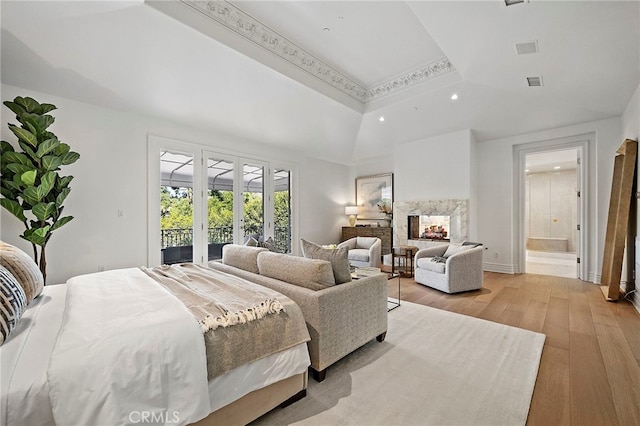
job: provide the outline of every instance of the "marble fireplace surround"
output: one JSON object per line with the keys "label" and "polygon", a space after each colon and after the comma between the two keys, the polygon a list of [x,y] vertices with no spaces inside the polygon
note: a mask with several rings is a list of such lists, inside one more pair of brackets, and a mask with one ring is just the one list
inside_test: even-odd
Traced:
{"label": "marble fireplace surround", "polygon": [[469,200],[465,199],[438,199],[436,200],[414,201],[399,201],[394,203],[393,208],[394,213],[393,222],[393,245],[422,245],[416,240],[408,241],[408,216],[413,215],[446,215],[450,216],[450,240],[454,243],[461,243],[468,239],[468,226],[469,222],[468,209]]}

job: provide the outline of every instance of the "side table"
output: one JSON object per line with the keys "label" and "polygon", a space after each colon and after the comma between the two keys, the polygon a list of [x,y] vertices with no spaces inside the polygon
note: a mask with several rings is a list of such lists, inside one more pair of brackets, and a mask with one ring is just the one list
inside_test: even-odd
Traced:
{"label": "side table", "polygon": [[409,277],[413,277],[414,263],[414,257],[419,249],[417,246],[402,245],[400,246],[393,247],[392,252],[392,273],[394,273],[396,269],[396,257],[398,260],[397,264],[398,273]]}

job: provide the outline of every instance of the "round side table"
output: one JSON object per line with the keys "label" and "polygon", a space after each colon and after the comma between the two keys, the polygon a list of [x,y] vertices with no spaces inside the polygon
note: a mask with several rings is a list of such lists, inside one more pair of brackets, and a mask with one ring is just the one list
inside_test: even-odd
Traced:
{"label": "round side table", "polygon": [[414,261],[414,257],[419,249],[417,246],[402,245],[400,246],[393,247],[392,252],[392,274],[395,270],[396,266],[396,258],[398,259],[398,263],[397,267],[398,273],[402,274],[409,277],[413,277]]}

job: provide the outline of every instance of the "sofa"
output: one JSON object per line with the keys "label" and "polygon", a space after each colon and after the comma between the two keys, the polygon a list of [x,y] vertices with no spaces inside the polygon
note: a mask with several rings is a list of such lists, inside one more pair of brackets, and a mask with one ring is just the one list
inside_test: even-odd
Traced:
{"label": "sofa", "polygon": [[445,244],[419,250],[414,257],[415,273],[415,281],[419,283],[447,293],[455,293],[483,288],[483,253],[484,249],[482,245],[464,245]]}
{"label": "sofa", "polygon": [[326,371],[329,366],[368,342],[375,338],[380,342],[384,340],[387,329],[387,279],[384,273],[336,285],[330,261],[312,259],[271,252],[264,248],[229,244],[223,247],[221,260],[207,263],[211,268],[240,277],[280,292],[298,304],[303,313],[311,339],[308,343],[312,376],[320,383],[326,376]]}
{"label": "sofa", "polygon": [[337,248],[348,247],[348,259],[350,264],[357,267],[360,266],[367,266],[380,268],[381,264],[381,253],[382,243],[380,239],[376,237],[355,237],[338,244]]}

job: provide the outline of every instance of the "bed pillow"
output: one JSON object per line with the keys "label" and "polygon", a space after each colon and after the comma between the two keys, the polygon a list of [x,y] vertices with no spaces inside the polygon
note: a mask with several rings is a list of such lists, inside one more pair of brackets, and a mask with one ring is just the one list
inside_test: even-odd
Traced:
{"label": "bed pillow", "polygon": [[342,247],[337,249],[325,248],[320,245],[301,239],[301,245],[303,256],[307,258],[330,261],[332,267],[336,285],[351,281],[351,274],[348,257],[348,247]]}
{"label": "bed pillow", "polygon": [[20,249],[4,242],[0,241],[0,264],[8,270],[15,278],[22,287],[26,296],[28,304],[35,298],[41,294],[44,284],[44,279],[38,266],[32,258]]}
{"label": "bed pillow", "polygon": [[25,292],[14,276],[4,267],[0,266],[0,299],[1,304],[0,315],[0,346],[4,343],[10,334],[15,328],[26,308],[27,304]]}

